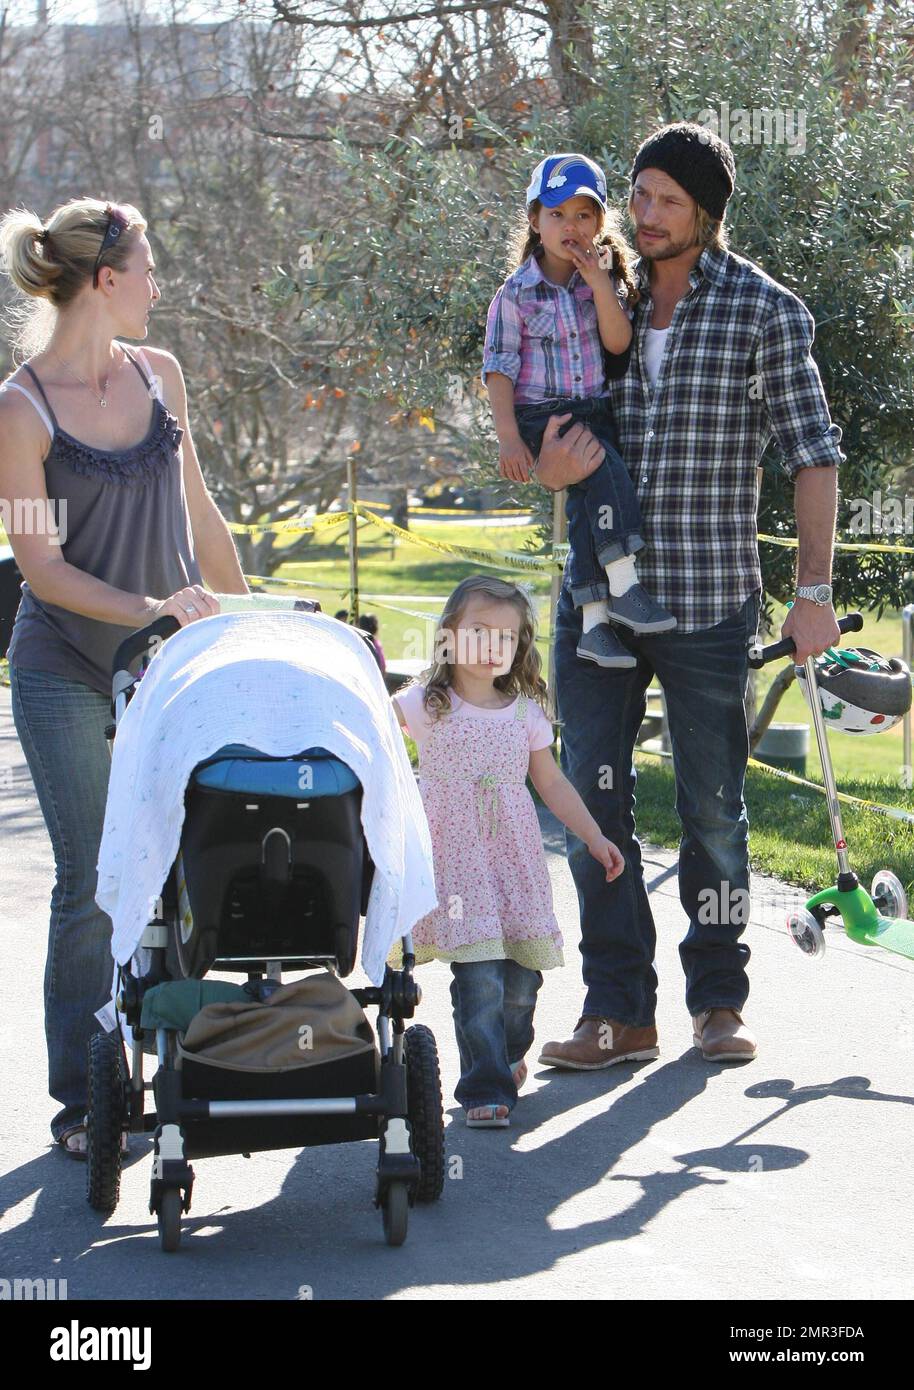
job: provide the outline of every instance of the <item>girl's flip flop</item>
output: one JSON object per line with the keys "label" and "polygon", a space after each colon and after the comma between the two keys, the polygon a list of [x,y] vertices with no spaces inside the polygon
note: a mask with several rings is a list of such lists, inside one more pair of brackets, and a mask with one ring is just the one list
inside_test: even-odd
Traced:
{"label": "girl's flip flop", "polygon": [[508,1108],[497,1104],[492,1104],[471,1107],[471,1109],[489,1111],[489,1117],[481,1119],[470,1119],[469,1109],[467,1113],[466,1126],[471,1127],[491,1128],[496,1127],[508,1127],[510,1123],[509,1115],[501,1117],[496,1112],[501,1108]]}
{"label": "girl's flip flop", "polygon": [[[508,1063],[518,1091],[522,1088],[527,1078],[527,1067],[523,1058],[519,1061],[514,1063]],[[521,1074],[519,1078],[517,1074],[520,1070]]]}

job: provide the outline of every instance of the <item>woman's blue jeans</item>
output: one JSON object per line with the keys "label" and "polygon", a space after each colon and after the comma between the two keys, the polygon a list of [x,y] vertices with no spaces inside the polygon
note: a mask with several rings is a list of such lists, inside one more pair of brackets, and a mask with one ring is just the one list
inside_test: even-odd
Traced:
{"label": "woman's blue jeans", "polygon": [[462,1075],[455,1090],[456,1101],[466,1109],[487,1105],[505,1105],[511,1110],[516,1103],[518,1095],[510,1067],[524,1058],[534,1039],[533,1019],[537,994],[542,982],[542,973],[524,967],[509,958],[473,962],[452,962],[451,996]]}
{"label": "woman's blue jeans", "polygon": [[12,712],[54,851],[56,874],[50,901],[50,925],[44,983],[45,1024],[49,1070],[49,1093],[62,1106],[50,1123],[55,1141],[67,1129],[83,1121],[87,1106],[87,1049],[89,1037],[101,1028],[94,1014],[110,999],[113,973],[110,917],[96,906],[97,866],[111,760],[104,730],[112,721],[109,700],[84,684],[54,674],[10,666]]}
{"label": "woman's blue jeans", "polygon": [[605,565],[643,548],[640,506],[629,474],[618,450],[618,438],[608,398],[590,397],[581,399],[558,399],[515,406],[515,416],[521,437],[534,455],[538,456],[546,426],[551,416],[571,413],[574,418],[560,427],[559,434],[563,435],[578,421],[582,421],[604,447],[606,457],[592,474],[566,489],[566,512],[570,550],[565,574],[576,606],[608,597],[608,586]]}
{"label": "woman's blue jeans", "polygon": [[748,819],[742,794],[748,755],[748,734],[744,702],[748,676],[748,643],[757,631],[760,594],[752,594],[735,614],[710,629],[650,636],[617,629],[620,639],[638,659],[635,669],[604,669],[576,657],[582,621],[565,584],[557,604],[555,653],[557,697],[562,727],[561,766],[607,838],[616,843],[625,858],[625,871],[609,884],[604,871],[580,840],[566,830],[567,856],[579,897],[585,1000],[582,1014],[640,1027],[654,1024],[657,982],[654,966],[656,931],[642,875],[641,847],[635,833],[635,740],[646,711],[645,692],[655,672],[665,693],[676,788],[676,808],[682,827],[678,872],[679,895],[690,926],[679,949],[686,980],[686,1006],[692,1015],[717,1007],[743,1008],[749,989],[746,967],[751,951],[740,939],[748,919]]}

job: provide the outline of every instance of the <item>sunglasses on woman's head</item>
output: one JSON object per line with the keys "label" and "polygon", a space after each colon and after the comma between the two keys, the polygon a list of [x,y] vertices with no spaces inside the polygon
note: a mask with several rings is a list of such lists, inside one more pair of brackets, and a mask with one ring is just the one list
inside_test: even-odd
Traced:
{"label": "sunglasses on woman's head", "polygon": [[98,278],[101,260],[109,249],[116,243],[122,233],[128,226],[129,218],[116,207],[108,204],[106,210],[109,219],[99,253],[95,263],[93,274],[93,287],[98,287]]}

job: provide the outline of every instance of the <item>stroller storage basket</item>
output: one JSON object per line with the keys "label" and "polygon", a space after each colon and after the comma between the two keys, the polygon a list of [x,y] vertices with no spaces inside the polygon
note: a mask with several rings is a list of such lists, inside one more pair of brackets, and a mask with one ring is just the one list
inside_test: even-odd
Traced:
{"label": "stroller storage basket", "polygon": [[279,988],[264,1002],[222,1002],[206,1005],[195,1015],[176,1046],[181,1068],[186,1156],[191,1157],[257,1149],[295,1147],[376,1137],[379,1125],[375,1114],[227,1116],[217,1120],[195,1117],[193,1101],[230,1101],[312,1099],[373,1095],[379,1083],[379,1058],[370,1024],[353,995],[328,971]]}

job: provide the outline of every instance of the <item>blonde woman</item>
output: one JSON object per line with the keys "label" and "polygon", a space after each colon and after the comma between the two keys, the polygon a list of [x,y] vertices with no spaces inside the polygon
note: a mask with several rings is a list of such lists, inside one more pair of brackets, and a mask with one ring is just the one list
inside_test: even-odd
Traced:
{"label": "blonde woman", "polygon": [[218,602],[203,589],[203,577],[217,593],[247,593],[233,540],[204,482],[190,434],[184,379],[178,361],[164,349],[127,348],[119,338],[144,341],[159,291],[145,222],[136,208],[82,197],[59,206],[45,223],[29,210],[11,210],[0,221],[0,251],[4,270],[19,293],[14,359],[21,363],[0,387],[0,494],[12,549],[25,581],[9,650],[13,716],[51,840],[56,864],[44,985],[50,1093],[60,1107],[51,1122],[52,1137],[68,1155],[84,1160],[88,1041],[111,987],[110,920],[95,904],[96,872],[110,761],[104,731],[109,722],[112,655],[126,634],[163,614],[173,615],[182,626],[219,611]]}

